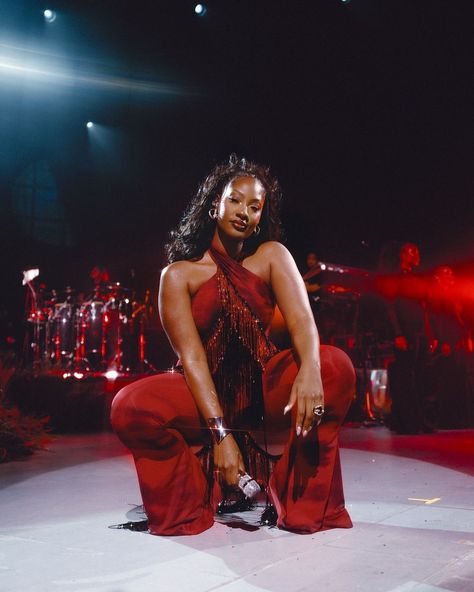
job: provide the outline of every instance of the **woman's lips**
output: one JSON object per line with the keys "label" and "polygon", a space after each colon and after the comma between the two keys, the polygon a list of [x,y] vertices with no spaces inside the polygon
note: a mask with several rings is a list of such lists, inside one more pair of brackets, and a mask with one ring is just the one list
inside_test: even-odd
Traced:
{"label": "woman's lips", "polygon": [[245,231],[247,228],[247,224],[241,222],[235,221],[233,221],[232,224],[234,227],[235,228],[240,231]]}

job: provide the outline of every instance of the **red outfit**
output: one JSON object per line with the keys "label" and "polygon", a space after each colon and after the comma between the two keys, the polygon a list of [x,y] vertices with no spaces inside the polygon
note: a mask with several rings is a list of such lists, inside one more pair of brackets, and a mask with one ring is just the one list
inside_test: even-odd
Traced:
{"label": "red outfit", "polygon": [[[302,533],[309,533],[336,527],[348,528],[353,525],[345,508],[338,448],[338,432],[354,393],[354,369],[345,353],[331,346],[321,346],[321,362],[325,401],[325,415],[320,426],[311,430],[306,438],[296,437],[293,417],[283,415],[298,368],[291,349],[278,352],[267,336],[274,308],[273,294],[265,282],[233,259],[211,248],[210,253],[217,265],[217,273],[201,286],[192,301],[193,316],[207,353],[209,365],[229,427],[242,430],[288,431],[288,440],[281,457],[273,467],[268,485],[270,497],[277,510],[279,527]],[[209,435],[181,372],[167,372],[134,382],[120,391],[113,401],[111,418],[113,426],[120,438],[132,451],[151,533],[163,535],[196,534],[212,526],[216,506],[220,499],[220,488],[206,473],[196,453],[209,444]],[[258,467],[252,464],[241,440],[239,442],[247,468],[258,472]]]}

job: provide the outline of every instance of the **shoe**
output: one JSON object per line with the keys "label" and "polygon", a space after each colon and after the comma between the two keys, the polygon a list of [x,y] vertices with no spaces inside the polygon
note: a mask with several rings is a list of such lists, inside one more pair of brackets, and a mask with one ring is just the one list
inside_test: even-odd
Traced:
{"label": "shoe", "polygon": [[225,498],[218,504],[217,508],[216,513],[220,515],[224,514],[228,514],[248,511],[252,510],[255,506],[255,502],[250,498],[245,497],[243,494],[239,494],[238,499],[233,499]]}
{"label": "shoe", "polygon": [[144,532],[148,531],[148,520],[144,520],[140,521],[132,521],[120,524],[114,525],[109,526],[109,528],[114,529],[125,529],[137,532]]}
{"label": "shoe", "polygon": [[275,508],[272,504],[268,504],[261,516],[260,521],[260,525],[269,526],[271,527],[276,526],[277,522],[278,516],[277,512]]}

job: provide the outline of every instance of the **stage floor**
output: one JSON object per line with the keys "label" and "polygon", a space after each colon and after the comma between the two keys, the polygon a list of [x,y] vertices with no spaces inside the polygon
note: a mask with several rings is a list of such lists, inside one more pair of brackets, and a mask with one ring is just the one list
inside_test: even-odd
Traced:
{"label": "stage floor", "polygon": [[24,461],[0,465],[0,591],[7,592],[205,592],[309,591],[328,592],[432,592],[439,591],[466,592],[474,590],[474,430],[445,431],[425,436],[394,436],[384,427],[369,428],[343,427],[341,454],[347,506],[354,522],[354,529],[328,531],[311,535],[298,535],[266,527],[256,528],[259,512],[245,513],[245,523],[236,518],[230,523],[217,523],[208,532],[192,537],[156,537],[142,533],[108,529],[109,525],[140,518],[135,507],[141,503],[132,461],[112,433],[59,436],[47,449]]}

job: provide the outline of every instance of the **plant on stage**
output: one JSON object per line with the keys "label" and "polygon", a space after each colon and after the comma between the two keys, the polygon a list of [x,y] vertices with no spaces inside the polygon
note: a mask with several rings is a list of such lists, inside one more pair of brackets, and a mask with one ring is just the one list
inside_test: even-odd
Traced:
{"label": "plant on stage", "polygon": [[18,408],[6,405],[1,399],[7,384],[14,373],[15,369],[14,365],[0,357],[0,463],[22,458],[32,454],[36,450],[45,447],[51,440],[48,425],[50,417],[38,418],[27,415],[23,415]]}
{"label": "plant on stage", "polygon": [[0,462],[5,462],[25,457],[32,454],[36,450],[44,447],[52,440],[48,434],[48,427],[49,417],[37,418],[21,414],[17,407],[10,408],[4,407],[0,402]]}

